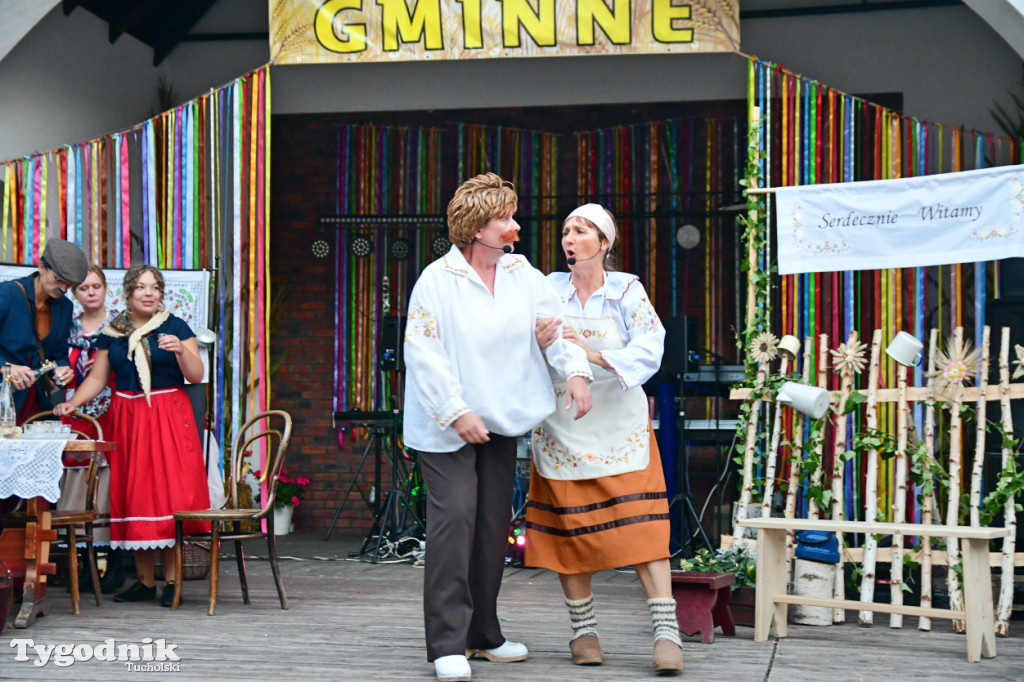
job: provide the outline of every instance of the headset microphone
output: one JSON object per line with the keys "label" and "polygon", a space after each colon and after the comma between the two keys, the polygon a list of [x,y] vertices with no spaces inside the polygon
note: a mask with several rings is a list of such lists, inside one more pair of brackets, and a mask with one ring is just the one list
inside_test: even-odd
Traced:
{"label": "headset microphone", "polygon": [[513,247],[509,243],[499,247],[489,245],[478,239],[477,238],[476,242],[488,248],[504,251],[502,253],[509,254],[513,252]]}
{"label": "headset microphone", "polygon": [[589,257],[577,259],[576,257],[567,257],[567,264],[571,266],[579,262],[589,260],[595,258],[603,252],[599,249],[596,253]]}

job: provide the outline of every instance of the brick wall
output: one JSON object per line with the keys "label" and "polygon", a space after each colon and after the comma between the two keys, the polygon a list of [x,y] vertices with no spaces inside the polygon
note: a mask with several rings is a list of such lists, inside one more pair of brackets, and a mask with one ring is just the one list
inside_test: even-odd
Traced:
{"label": "brick wall", "polygon": [[[277,325],[272,329],[272,356],[281,364],[272,378],[272,407],[289,411],[294,419],[293,439],[286,466],[290,473],[308,476],[313,486],[295,515],[299,530],[325,532],[344,491],[353,478],[363,449],[363,442],[354,442],[346,430],[344,447],[339,448],[337,431],[332,426],[334,361],[334,257],[316,261],[311,252],[311,243],[321,235],[315,224],[319,215],[335,213],[337,171],[336,138],[340,125],[371,122],[381,125],[420,125],[444,127],[457,120],[472,123],[513,125],[528,129],[562,132],[683,116],[733,114],[743,103],[681,104],[675,103],[638,106],[590,107],[547,109],[405,112],[353,115],[338,114],[274,116],[272,121],[271,196],[271,272],[273,293],[283,288]],[[357,490],[353,491],[335,527],[335,533],[366,534],[373,522],[372,514]],[[575,193],[571,145],[565,145],[565,167],[559,174],[566,195]],[[373,459],[371,455],[361,471],[360,488],[368,492],[373,482]],[[703,309],[698,297],[685,302],[685,314],[700,315]],[[694,264],[690,277],[698,277],[701,257]],[[450,196],[452,188],[445,188],[444,197]],[[727,310],[736,303],[724,301]]]}
{"label": "brick wall", "polygon": [[[282,362],[272,378],[272,407],[289,411],[294,419],[293,435],[286,466],[290,473],[308,476],[312,488],[296,512],[296,526],[301,530],[325,531],[358,459],[350,447],[339,449],[336,431],[332,428],[334,271],[332,257],[317,261],[311,254],[311,244],[318,234],[315,227],[317,216],[334,212],[335,156],[329,117],[306,116],[298,117],[276,116],[272,121],[271,272],[273,291],[283,287],[282,310],[272,334],[272,355]],[[366,530],[373,521],[366,507],[357,499],[349,503],[335,530],[340,533]]]}

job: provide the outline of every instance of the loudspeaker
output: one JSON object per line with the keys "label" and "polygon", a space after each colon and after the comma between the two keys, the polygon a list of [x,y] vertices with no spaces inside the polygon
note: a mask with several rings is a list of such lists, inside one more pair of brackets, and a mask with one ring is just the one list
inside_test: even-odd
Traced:
{"label": "loudspeaker", "polygon": [[381,332],[381,357],[380,361],[381,369],[385,371],[401,371],[405,370],[402,350],[406,324],[406,316],[388,316],[383,318]]}
{"label": "loudspeaker", "polygon": [[699,347],[699,340],[697,327],[698,319],[693,316],[676,316],[664,321],[666,332],[665,346],[661,370],[665,374],[680,374],[698,370],[694,351]]}

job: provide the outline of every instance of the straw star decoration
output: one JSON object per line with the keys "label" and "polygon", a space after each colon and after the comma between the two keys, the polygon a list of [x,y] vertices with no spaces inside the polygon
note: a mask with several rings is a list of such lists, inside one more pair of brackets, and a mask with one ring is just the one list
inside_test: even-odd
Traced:
{"label": "straw star decoration", "polygon": [[972,349],[970,341],[964,341],[963,346],[957,349],[950,339],[947,343],[946,348],[936,352],[936,361],[937,369],[927,375],[936,379],[939,391],[948,397],[952,389],[957,386],[962,386],[971,381],[976,369],[981,349]]}
{"label": "straw star decoration", "polygon": [[775,359],[778,354],[778,339],[770,332],[763,332],[754,339],[749,350],[751,359],[760,364],[769,362]]}
{"label": "straw star decoration", "polygon": [[1013,363],[1016,367],[1012,377],[1014,380],[1024,375],[1024,345],[1016,344],[1014,348],[1017,358]]}
{"label": "straw star decoration", "polygon": [[865,355],[867,346],[856,339],[848,343],[841,343],[837,349],[831,351],[834,363],[834,368],[836,372],[841,372],[848,368],[854,373],[859,374],[862,372],[867,362]]}

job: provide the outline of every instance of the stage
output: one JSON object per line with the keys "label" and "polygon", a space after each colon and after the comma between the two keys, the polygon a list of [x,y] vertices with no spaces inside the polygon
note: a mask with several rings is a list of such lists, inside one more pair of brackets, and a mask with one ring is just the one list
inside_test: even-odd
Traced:
{"label": "stage", "polygon": [[[248,561],[252,606],[244,606],[231,561],[223,561],[217,616],[206,616],[206,581],[186,581],[183,593],[186,601],[177,612],[150,603],[116,604],[108,599],[102,608],[83,597],[82,616],[72,616],[64,588],[52,588],[53,613],[25,630],[7,629],[0,637],[0,677],[30,680],[103,680],[138,679],[140,673],[127,670],[125,663],[90,660],[63,667],[16,661],[12,639],[32,638],[35,645],[101,645],[105,639],[138,643],[144,638],[163,639],[181,659],[172,679],[319,680],[435,680],[433,667],[426,662],[423,638],[421,591],[423,569],[408,563],[349,561],[348,553],[359,548],[363,537],[335,535],[326,543],[319,532],[280,537],[281,566],[291,608],[280,610],[267,562],[256,559]],[[963,636],[951,634],[948,621],[934,622],[934,632],[918,632],[916,618],[906,618],[904,630],[888,629],[888,617],[877,617],[874,629],[859,628],[852,612],[846,625],[821,627],[791,625],[786,640],[754,643],[752,628],[738,627],[734,639],[717,634],[713,645],[701,644],[699,636],[684,637],[685,670],[679,679],[820,681],[825,674],[832,680],[889,679],[897,669],[902,680],[965,678],[1016,681],[1024,664],[1024,621],[1011,622],[1011,637],[997,640],[998,657],[969,665],[963,654]],[[474,682],[536,680],[572,682],[655,679],[650,667],[651,624],[639,583],[632,572],[606,571],[595,575],[594,592],[605,663],[599,667],[572,666],[568,653],[569,624],[557,579],[550,571],[508,568],[498,606],[506,636],[530,646],[529,661],[502,665],[485,661],[473,662]]]}

